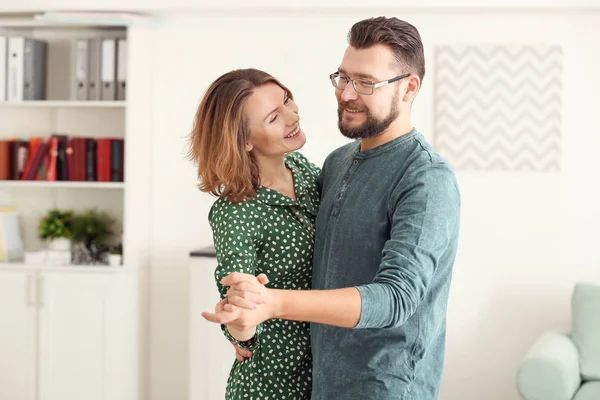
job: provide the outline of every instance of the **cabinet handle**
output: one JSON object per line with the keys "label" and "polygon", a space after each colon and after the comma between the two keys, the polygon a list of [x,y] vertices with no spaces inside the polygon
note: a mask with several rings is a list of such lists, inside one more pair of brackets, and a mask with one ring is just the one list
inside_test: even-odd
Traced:
{"label": "cabinet handle", "polygon": [[33,286],[34,284],[34,276],[30,274],[29,276],[28,274],[27,287],[27,294],[26,292],[27,300],[27,306],[30,307],[35,307],[35,302]]}
{"label": "cabinet handle", "polygon": [[39,308],[43,308],[44,306],[44,290],[45,278],[42,276],[39,277],[38,292],[38,303]]}

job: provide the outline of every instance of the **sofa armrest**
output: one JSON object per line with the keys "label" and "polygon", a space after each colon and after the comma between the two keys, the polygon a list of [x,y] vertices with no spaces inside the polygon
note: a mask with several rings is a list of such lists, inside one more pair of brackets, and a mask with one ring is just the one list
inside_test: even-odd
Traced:
{"label": "sofa armrest", "polygon": [[524,400],[570,400],[581,384],[581,379],[579,367],[579,357],[578,352],[574,344],[568,336],[562,333],[554,332],[546,332],[538,338],[526,354],[517,372],[517,389]]}

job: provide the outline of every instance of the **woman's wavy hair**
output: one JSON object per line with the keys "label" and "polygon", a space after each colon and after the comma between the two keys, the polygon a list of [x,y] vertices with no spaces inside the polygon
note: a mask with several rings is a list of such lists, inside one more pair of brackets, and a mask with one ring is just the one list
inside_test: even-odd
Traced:
{"label": "woman's wavy hair", "polygon": [[216,196],[223,197],[232,202],[237,202],[254,198],[260,184],[258,167],[251,153],[245,149],[250,135],[247,118],[244,114],[244,105],[255,89],[270,83],[278,84],[293,100],[292,92],[275,78],[266,72],[255,69],[239,69],[228,72],[214,81],[207,90],[196,112],[193,129],[189,138],[189,159],[198,166],[199,189],[204,192],[208,192]]}

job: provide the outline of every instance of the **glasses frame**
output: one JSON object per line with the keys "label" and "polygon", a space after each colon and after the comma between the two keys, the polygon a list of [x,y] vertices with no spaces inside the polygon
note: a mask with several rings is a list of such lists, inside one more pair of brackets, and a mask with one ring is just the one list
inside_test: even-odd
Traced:
{"label": "glasses frame", "polygon": [[[334,87],[338,90],[345,90],[345,88],[339,88],[336,84],[334,79],[338,77],[346,80],[346,85],[351,82],[354,89],[357,93],[365,95],[372,95],[375,89],[395,82],[403,79],[410,76],[412,73],[407,73],[384,81],[373,83],[367,80],[358,78],[359,79],[352,79],[348,77],[342,75],[337,71],[329,75],[329,77]],[[356,80],[364,82],[370,82],[371,89],[371,93],[366,93],[358,90],[356,84]]]}

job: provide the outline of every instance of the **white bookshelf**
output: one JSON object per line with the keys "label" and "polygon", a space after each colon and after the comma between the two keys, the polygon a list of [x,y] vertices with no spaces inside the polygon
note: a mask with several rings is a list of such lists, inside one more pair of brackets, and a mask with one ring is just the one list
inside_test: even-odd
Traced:
{"label": "white bookshelf", "polygon": [[116,266],[100,265],[57,265],[24,263],[19,261],[7,262],[0,263],[0,271],[44,271],[67,272],[90,273],[104,273],[109,274],[118,273],[124,271],[124,267],[122,266],[114,267]]}
{"label": "white bookshelf", "polygon": [[[0,399],[9,398],[54,398],[59,393],[71,393],[80,400],[103,398],[141,400],[147,398],[147,282],[150,248],[150,199],[152,180],[152,119],[148,117],[153,105],[154,38],[152,29],[117,23],[110,26],[75,17],[75,22],[39,21],[30,14],[8,15],[0,13],[0,35],[33,37],[48,40],[48,74],[45,101],[0,102],[0,140],[24,139],[59,134],[71,137],[120,138],[125,140],[125,182],[54,181],[0,181],[0,206],[11,205],[19,210],[26,251],[35,251],[45,247],[36,234],[40,220],[51,207],[78,211],[95,208],[109,213],[116,221],[113,230],[118,241],[122,238],[123,261],[121,266],[35,264],[18,260],[0,263],[0,286],[5,299],[5,308],[0,307],[0,318],[7,323],[0,342],[0,354],[9,356],[0,360],[0,369],[10,370],[13,378],[0,379]],[[128,38],[126,101],[72,101],[69,84],[71,38],[100,37]],[[26,353],[11,351],[14,347],[27,349]],[[75,383],[71,376],[80,376]]]}
{"label": "white bookshelf", "polygon": [[51,189],[81,189],[85,190],[94,189],[105,189],[122,190],[125,186],[125,182],[108,182],[66,181],[24,181],[4,180],[0,180],[0,189],[7,188]]}
{"label": "white bookshelf", "polygon": [[[69,137],[108,138],[125,139],[125,149],[128,144],[126,130],[127,101],[107,100],[96,101],[86,100],[73,100],[71,76],[74,72],[72,40],[76,38],[128,38],[128,27],[119,25],[105,26],[81,21],[76,24],[38,20],[34,15],[25,14],[10,16],[0,16],[0,36],[21,36],[45,40],[47,45],[46,99],[29,101],[0,101],[0,140],[11,140],[17,138],[23,140],[34,137],[49,137],[54,134],[65,135]],[[40,220],[50,208],[70,209],[80,213],[90,208],[106,212],[114,218],[114,242],[120,242],[125,212],[125,182],[67,181],[34,181],[0,180],[0,205],[16,206],[20,214],[22,231],[26,251],[35,251],[45,246],[37,236],[37,227]],[[128,253],[127,245],[123,241],[123,252]]]}
{"label": "white bookshelf", "polygon": [[41,100],[39,101],[26,101],[14,102],[0,101],[0,108],[47,108],[49,109],[56,108],[126,108],[126,101],[81,101],[59,100]]}

